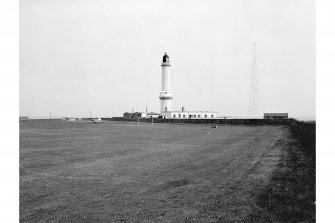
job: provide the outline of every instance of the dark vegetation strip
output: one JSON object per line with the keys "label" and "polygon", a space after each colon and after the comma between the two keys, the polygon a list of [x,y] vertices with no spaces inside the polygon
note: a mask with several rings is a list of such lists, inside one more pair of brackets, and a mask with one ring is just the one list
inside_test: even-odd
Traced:
{"label": "dark vegetation strip", "polygon": [[316,194],[315,187],[315,149],[315,135],[316,126],[315,122],[307,122],[293,121],[288,126],[291,133],[288,143],[283,147],[284,149],[282,156],[273,173],[270,183],[258,197],[257,201],[257,205],[265,211],[252,216],[250,221],[255,222],[315,222],[315,212],[316,208],[315,203]]}
{"label": "dark vegetation strip", "polygon": [[102,118],[102,120],[109,121],[132,121],[137,122],[137,121],[141,122],[156,123],[177,123],[183,124],[181,123],[188,124],[208,124],[229,125],[253,125],[257,126],[264,125],[277,125],[275,126],[283,125],[287,125],[292,122],[296,122],[295,121],[294,119],[213,119],[169,119],[155,118],[151,119],[151,118],[129,119],[122,117],[114,117],[112,118]]}

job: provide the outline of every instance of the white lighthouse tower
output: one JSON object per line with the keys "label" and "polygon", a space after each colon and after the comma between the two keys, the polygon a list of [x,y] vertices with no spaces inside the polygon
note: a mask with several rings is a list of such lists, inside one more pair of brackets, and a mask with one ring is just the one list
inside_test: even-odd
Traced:
{"label": "white lighthouse tower", "polygon": [[169,57],[166,52],[164,56],[163,55],[163,60],[161,64],[162,70],[162,89],[160,93],[159,99],[161,100],[160,108],[160,112],[163,113],[164,112],[168,112],[172,110],[171,104],[172,100],[172,93],[170,90],[170,64]]}

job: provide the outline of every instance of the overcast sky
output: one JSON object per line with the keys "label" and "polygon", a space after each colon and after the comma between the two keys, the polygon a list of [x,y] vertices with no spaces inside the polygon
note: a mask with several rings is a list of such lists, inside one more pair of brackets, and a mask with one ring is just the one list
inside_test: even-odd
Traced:
{"label": "overcast sky", "polygon": [[290,117],[315,117],[315,3],[311,0],[233,0],[203,1],[115,0],[20,0],[20,115],[27,115],[33,117],[48,117],[50,111],[53,117],[72,116],[89,116],[90,109],[93,116],[119,116],[133,107],[135,111],[145,111],[146,105],[149,111],[159,112],[160,107],[159,94],[161,86],[161,62],[164,52],[169,53],[171,64],[171,87],[174,97],[172,104],[173,110],[180,110],[182,106],[191,111],[202,110],[218,111],[220,115],[248,116],[252,62],[252,44],[256,42],[256,56],[259,93],[258,114],[261,115],[265,112],[288,112]]}

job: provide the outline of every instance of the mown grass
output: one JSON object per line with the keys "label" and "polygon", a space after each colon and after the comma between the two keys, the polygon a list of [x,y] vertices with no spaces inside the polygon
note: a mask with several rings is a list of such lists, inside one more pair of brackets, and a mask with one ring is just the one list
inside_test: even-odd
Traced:
{"label": "mown grass", "polygon": [[99,125],[93,125],[89,123],[67,123],[59,121],[33,121],[20,123],[20,222],[225,222],[250,222],[248,217],[254,213],[262,213],[263,209],[256,205],[258,196],[268,184],[273,171],[279,159],[282,150],[281,146],[286,140],[287,129],[279,126],[221,126],[215,130],[206,125],[181,125],[137,123],[105,122]]}
{"label": "mown grass", "polygon": [[315,200],[316,196],[315,183],[315,122],[304,122],[294,121],[288,125],[288,127],[291,133],[287,145],[283,146],[283,152],[281,158],[274,171],[270,183],[258,197],[256,204],[264,210],[260,213],[256,213],[252,216],[250,221],[257,222],[316,222],[315,211]]}

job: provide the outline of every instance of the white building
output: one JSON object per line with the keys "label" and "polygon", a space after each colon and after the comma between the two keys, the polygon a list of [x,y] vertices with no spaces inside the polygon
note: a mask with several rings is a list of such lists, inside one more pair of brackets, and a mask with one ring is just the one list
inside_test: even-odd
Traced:
{"label": "white building", "polygon": [[158,118],[162,115],[159,113],[150,112],[149,114],[148,112],[146,117],[149,118]]}
{"label": "white building", "polygon": [[207,119],[216,118],[218,117],[217,112],[203,111],[184,111],[186,112],[178,111],[172,111],[170,112],[163,112],[162,115],[163,118],[174,119]]}
{"label": "white building", "polygon": [[217,112],[205,111],[185,111],[184,106],[181,111],[174,111],[166,112],[162,112],[162,118],[173,119],[207,119],[218,118],[218,116]]}

